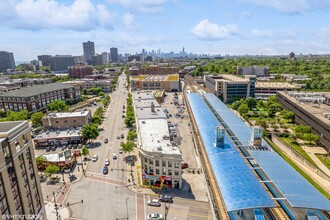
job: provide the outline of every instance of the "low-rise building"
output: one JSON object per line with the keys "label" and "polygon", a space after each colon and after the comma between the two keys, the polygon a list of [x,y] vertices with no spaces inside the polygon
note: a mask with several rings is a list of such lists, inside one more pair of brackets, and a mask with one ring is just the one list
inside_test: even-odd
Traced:
{"label": "low-rise building", "polygon": [[179,67],[175,66],[170,66],[154,65],[154,64],[142,68],[141,70],[141,74],[144,75],[163,75],[174,74],[178,74],[180,69]]}
{"label": "low-rise building", "polygon": [[50,113],[42,119],[43,128],[46,129],[55,128],[60,129],[64,129],[70,127],[81,127],[91,122],[91,112],[88,110],[89,111],[71,112],[51,113]]}
{"label": "low-rise building", "polygon": [[183,160],[182,155],[179,148],[171,143],[171,136],[170,136],[168,123],[166,115],[155,99],[153,97],[151,93],[147,93],[133,92],[134,105],[136,114],[139,153],[141,160],[141,164],[142,184],[154,187],[182,188],[182,179],[181,164]]}
{"label": "low-rise building", "polygon": [[171,74],[169,75],[147,75],[131,76],[131,87],[132,91],[139,90],[164,90],[168,92],[175,91],[181,91],[181,86],[179,76],[178,74]]}
{"label": "low-rise building", "polygon": [[312,128],[312,132],[316,134],[320,137],[319,142],[324,146],[330,151],[330,106],[323,103],[327,103],[327,99],[330,95],[330,93],[317,93],[295,92],[281,92],[277,92],[277,98],[280,103],[284,109],[291,111],[295,113],[295,121],[300,124],[309,126]]}
{"label": "low-rise building", "polygon": [[231,103],[238,99],[250,97],[255,97],[255,87],[256,75],[246,75],[242,77],[226,74],[220,75],[204,75],[204,85],[209,89],[219,98],[225,103]]}
{"label": "low-rise building", "polygon": [[85,89],[96,88],[98,87],[102,89],[103,92],[111,92],[112,90],[112,80],[98,80],[90,79],[84,78],[86,79],[83,79],[71,81],[63,82],[66,84],[74,85],[75,86],[79,86],[81,90]]}
{"label": "low-rise building", "polygon": [[301,90],[301,86],[296,84],[292,84],[287,82],[258,82],[257,80],[255,87],[255,97],[259,97],[266,98],[270,96],[275,95],[277,91],[299,91]]}
{"label": "low-rise building", "polygon": [[265,77],[269,76],[269,67],[265,66],[252,66],[248,67],[237,67],[236,75],[254,75],[258,77]]}
{"label": "low-rise building", "polygon": [[0,95],[0,108],[6,111],[10,110],[15,111],[26,110],[31,113],[45,110],[47,107],[47,105],[56,100],[63,100],[70,99],[75,100],[80,98],[80,88],[66,84],[60,83],[51,83],[46,86],[42,85],[38,85],[30,87],[22,88],[20,90],[10,91]]}

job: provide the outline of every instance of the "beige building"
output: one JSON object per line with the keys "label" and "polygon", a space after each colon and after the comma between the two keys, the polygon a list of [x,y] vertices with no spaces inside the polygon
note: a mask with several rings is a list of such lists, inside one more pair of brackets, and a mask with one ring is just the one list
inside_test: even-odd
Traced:
{"label": "beige building", "polygon": [[137,123],[138,145],[141,161],[141,167],[142,183],[147,186],[156,187],[182,188],[182,175],[181,164],[183,160],[181,152],[179,148],[171,144],[171,136],[169,132],[169,124],[166,116],[163,110],[154,98],[151,93],[140,93],[134,92],[133,97]]}
{"label": "beige building", "polygon": [[17,121],[13,122],[0,122],[0,140],[1,144],[0,163],[0,215],[4,216],[9,215],[1,219],[13,219],[9,216],[20,215],[30,215],[36,217],[30,219],[47,219],[45,212],[43,198],[36,164],[34,151],[32,145],[30,129],[28,121]]}
{"label": "beige building", "polygon": [[256,82],[255,89],[255,97],[264,97],[266,98],[270,96],[275,95],[277,91],[299,91],[301,90],[301,86],[296,84],[292,84],[287,82]]}
{"label": "beige building", "polygon": [[54,113],[50,113],[42,119],[43,128],[46,129],[50,128],[63,129],[73,127],[81,127],[91,122],[91,112],[89,111],[82,111],[78,112],[68,112]]}
{"label": "beige building", "polygon": [[101,88],[103,92],[111,92],[112,80],[109,79],[105,80],[101,80],[87,79],[86,78],[78,80],[63,82],[74,86],[78,86],[82,89],[80,90],[86,89],[97,88],[97,87]]}
{"label": "beige building", "polygon": [[131,85],[132,91],[139,90],[164,90],[168,92],[172,92],[181,91],[180,79],[178,74],[171,74],[167,75],[147,75],[131,76]]}

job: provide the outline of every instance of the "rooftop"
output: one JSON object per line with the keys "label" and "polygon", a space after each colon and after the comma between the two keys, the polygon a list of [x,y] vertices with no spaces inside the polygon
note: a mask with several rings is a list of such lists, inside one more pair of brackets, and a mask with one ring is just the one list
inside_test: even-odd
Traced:
{"label": "rooftop", "polygon": [[16,90],[10,91],[0,95],[0,97],[26,97],[35,96],[40,94],[63,89],[69,89],[74,87],[72,86],[67,84],[59,83],[51,83],[46,85],[36,85],[34,86],[21,88],[20,90]]}
{"label": "rooftop", "polygon": [[329,126],[330,126],[330,119],[328,119],[328,113],[330,116],[330,106],[327,105],[317,101],[318,100],[325,99],[325,97],[329,97],[330,96],[330,92],[307,93],[303,92],[287,92],[289,93],[281,92],[277,92],[280,94],[284,96],[289,100],[297,105],[303,110],[307,112],[325,123]]}
{"label": "rooftop", "polygon": [[[176,154],[181,155],[181,153],[178,147],[173,147],[170,141],[168,127],[167,119],[149,119],[141,120],[139,118],[138,123],[140,133],[141,147],[141,148],[146,151],[153,152],[160,152],[164,154]],[[164,136],[168,138],[164,139]]]}
{"label": "rooftop", "polygon": [[293,89],[297,88],[295,89],[300,89],[301,87],[300,85],[288,83],[286,82],[261,82],[257,81],[255,85],[256,88],[276,88],[283,89],[288,88]]}
{"label": "rooftop", "polygon": [[223,74],[219,75],[208,75],[208,77],[210,77],[214,79],[215,81],[219,81],[234,82],[242,82],[247,83],[250,81],[246,78],[240,77],[235,75]]}
{"label": "rooftop", "polygon": [[[162,108],[160,107],[155,107],[155,112],[152,112],[150,106],[146,107],[137,107],[137,105],[136,103],[135,108],[136,114],[138,119],[167,119],[167,117]],[[156,103],[158,102],[154,100],[154,103]],[[137,103],[137,101],[134,102]]]}
{"label": "rooftop", "polygon": [[151,92],[133,92],[132,95],[133,99],[136,100],[140,99],[141,100],[151,99],[154,100],[154,98]]}
{"label": "rooftop", "polygon": [[[65,157],[65,153],[63,152],[59,152],[61,153],[47,154],[43,154],[42,156],[46,158],[47,161],[52,162],[62,162],[66,161]],[[36,156],[37,158],[37,155]]]}
{"label": "rooftop", "polygon": [[146,100],[136,100],[135,103],[134,102],[136,108],[151,108],[151,104],[152,102],[157,109],[158,107],[159,109],[160,105],[157,101],[155,102],[154,100],[148,99]]}
{"label": "rooftop", "polygon": [[170,74],[166,75],[143,75],[135,76],[131,76],[133,80],[146,81],[178,81],[179,79],[179,75],[177,74]]}
{"label": "rooftop", "polygon": [[90,115],[90,111],[82,111],[78,112],[62,112],[54,113],[50,113],[45,117],[48,118],[61,118],[78,117],[86,117],[89,113]]}
{"label": "rooftop", "polygon": [[[12,121],[8,122],[0,122],[0,133],[4,133],[9,133],[10,130],[14,129],[23,123],[25,122],[23,121]],[[0,135],[1,137],[2,135],[0,134]]]}
{"label": "rooftop", "polygon": [[47,131],[40,134],[33,139],[36,140],[43,139],[60,138],[77,137],[81,137],[82,135],[81,129],[79,128],[73,129],[75,128],[71,128],[67,130],[57,130]]}

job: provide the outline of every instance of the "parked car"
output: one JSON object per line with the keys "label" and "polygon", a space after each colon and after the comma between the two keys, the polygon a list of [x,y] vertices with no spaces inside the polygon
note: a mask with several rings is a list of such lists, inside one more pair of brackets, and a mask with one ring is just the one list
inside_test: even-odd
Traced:
{"label": "parked car", "polygon": [[122,140],[124,138],[124,134],[121,134],[120,138],[121,136]]}
{"label": "parked car", "polygon": [[57,150],[56,149],[56,146],[52,146],[51,149],[53,151]]}
{"label": "parked car", "polygon": [[108,174],[108,167],[106,165],[103,169],[103,174],[106,174],[104,175]]}
{"label": "parked car", "polygon": [[149,200],[147,203],[147,205],[152,206],[160,207],[161,205],[158,199],[151,199],[153,200]]}
{"label": "parked car", "polygon": [[117,136],[117,139],[120,139],[120,136]]}
{"label": "parked car", "polygon": [[68,145],[68,149],[72,149],[72,145],[70,145],[72,144]]}
{"label": "parked car", "polygon": [[78,149],[81,149],[82,148],[82,144],[78,144]]}
{"label": "parked car", "polygon": [[159,201],[168,203],[172,203],[173,201],[173,200],[172,196],[168,195],[160,195],[159,200]]}
{"label": "parked car", "polygon": [[112,155],[113,159],[117,159],[116,153],[113,153],[113,157]]}
{"label": "parked car", "polygon": [[184,169],[189,167],[188,163],[186,162],[182,162],[181,167],[181,169]]}
{"label": "parked car", "polygon": [[92,159],[93,162],[96,162],[98,160],[98,156],[96,155],[94,155]]}
{"label": "parked car", "polygon": [[123,153],[123,149],[121,147],[119,150],[119,154],[122,154]]}
{"label": "parked car", "polygon": [[47,147],[46,148],[46,152],[49,152],[51,149],[51,147],[49,146]]}
{"label": "parked car", "polygon": [[108,143],[108,138],[105,138],[104,141],[104,143]]}
{"label": "parked car", "polygon": [[62,152],[63,151],[65,150],[67,146],[65,145],[64,144],[61,148]]}
{"label": "parked car", "polygon": [[156,213],[152,213],[154,214],[149,214],[147,217],[148,220],[163,220],[164,218],[162,214]]}
{"label": "parked car", "polygon": [[77,149],[78,147],[78,145],[76,144],[71,145],[73,146],[73,149]]}
{"label": "parked car", "polygon": [[110,164],[110,160],[107,158],[105,161],[105,166],[109,166]]}

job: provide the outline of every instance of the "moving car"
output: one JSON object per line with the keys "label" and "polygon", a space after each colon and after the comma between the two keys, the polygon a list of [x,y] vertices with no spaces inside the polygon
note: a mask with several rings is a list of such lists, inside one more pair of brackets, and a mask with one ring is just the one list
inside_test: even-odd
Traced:
{"label": "moving car", "polygon": [[160,195],[159,200],[159,201],[168,203],[172,203],[173,201],[173,199],[171,195]]}
{"label": "moving car", "polygon": [[147,205],[152,206],[160,207],[161,205],[158,199],[151,199],[153,200],[149,200],[147,203]]}
{"label": "moving car", "polygon": [[149,214],[147,217],[148,220],[163,220],[164,218],[162,214],[156,213],[152,213],[154,214]]}
{"label": "moving car", "polygon": [[106,165],[103,169],[103,174],[108,174],[108,167]]}
{"label": "moving car", "polygon": [[186,162],[182,162],[181,167],[181,169],[184,169],[189,167],[188,163]]}
{"label": "moving car", "polygon": [[112,155],[113,159],[117,159],[116,153],[113,153],[113,157]]}
{"label": "moving car", "polygon": [[120,136],[117,136],[117,139],[120,139]]}
{"label": "moving car", "polygon": [[110,164],[110,160],[107,158],[105,161],[105,166],[109,166]]}
{"label": "moving car", "polygon": [[96,162],[98,160],[98,156],[96,155],[94,155],[92,159],[93,162]]}
{"label": "moving car", "polygon": [[104,143],[108,143],[108,138],[105,138]]}
{"label": "moving car", "polygon": [[119,150],[119,154],[122,154],[123,153],[123,149],[121,147]]}
{"label": "moving car", "polygon": [[124,138],[124,134],[121,134],[120,138],[121,136],[122,140]]}

